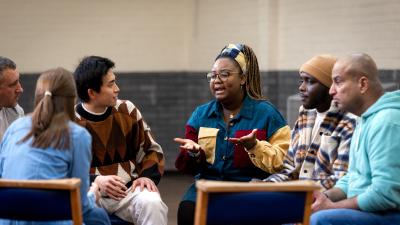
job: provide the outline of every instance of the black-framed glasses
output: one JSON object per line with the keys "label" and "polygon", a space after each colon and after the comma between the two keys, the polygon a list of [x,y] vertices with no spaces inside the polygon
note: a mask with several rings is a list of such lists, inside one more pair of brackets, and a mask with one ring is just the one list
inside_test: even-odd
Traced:
{"label": "black-framed glasses", "polygon": [[217,77],[223,82],[227,81],[230,75],[231,76],[233,74],[238,74],[241,72],[224,71],[222,71],[218,73],[214,72],[210,72],[206,74],[207,81],[210,83],[210,82],[214,82],[217,78]]}

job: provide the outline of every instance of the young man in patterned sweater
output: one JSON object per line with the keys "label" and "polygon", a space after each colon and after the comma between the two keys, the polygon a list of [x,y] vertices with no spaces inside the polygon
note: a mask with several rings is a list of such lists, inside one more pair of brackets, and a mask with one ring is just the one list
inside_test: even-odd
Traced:
{"label": "young man in patterned sweater", "polygon": [[164,165],[164,159],[163,152],[159,144],[154,141],[150,129],[133,103],[127,100],[121,100],[117,99],[119,91],[113,71],[114,63],[106,58],[95,56],[90,56],[83,59],[74,72],[78,95],[81,101],[76,107],[76,122],[87,129],[92,134],[92,152],[93,156],[90,173],[92,179],[99,187],[102,195],[99,201],[100,205],[107,210],[109,214],[114,214],[122,219],[138,225],[166,225],[168,208],[161,199],[157,185],[163,173]]}
{"label": "young man in patterned sweater", "polygon": [[284,165],[281,171],[268,177],[263,181],[278,182],[292,180],[313,180],[318,182],[324,190],[332,188],[338,179],[346,174],[348,166],[350,142],[355,124],[355,120],[353,115],[339,110],[332,102],[332,98],[329,94],[329,89],[332,84],[331,74],[336,58],[330,55],[318,55],[303,64],[299,71],[300,79],[299,93],[303,104],[299,110],[299,116],[292,131],[291,140],[288,152],[284,160]]}

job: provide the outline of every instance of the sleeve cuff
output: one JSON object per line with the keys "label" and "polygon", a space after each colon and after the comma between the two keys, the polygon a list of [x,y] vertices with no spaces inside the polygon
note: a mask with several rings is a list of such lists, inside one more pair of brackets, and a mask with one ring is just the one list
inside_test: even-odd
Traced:
{"label": "sleeve cuff", "polygon": [[269,147],[273,147],[272,146],[269,142],[265,141],[262,142],[258,140],[256,140],[256,144],[250,149],[248,149],[244,148],[247,153],[248,153],[250,158],[255,158],[257,155],[262,154],[263,150],[265,146]]}
{"label": "sleeve cuff", "polygon": [[87,194],[88,204],[88,208],[91,209],[95,207],[96,203],[96,198],[94,193],[90,191],[88,191]]}
{"label": "sleeve cuff", "polygon": [[195,153],[194,153],[190,151],[188,151],[188,155],[191,157],[196,158],[200,156],[200,151],[199,151]]}
{"label": "sleeve cuff", "polygon": [[371,208],[370,210],[368,199],[366,198],[367,196],[365,194],[361,194],[357,196],[357,203],[359,208],[363,211],[371,211]]}
{"label": "sleeve cuff", "polygon": [[346,195],[347,197],[347,190],[346,192],[347,188],[345,185],[344,185],[337,183],[336,184],[334,187],[341,189],[341,191],[343,191]]}

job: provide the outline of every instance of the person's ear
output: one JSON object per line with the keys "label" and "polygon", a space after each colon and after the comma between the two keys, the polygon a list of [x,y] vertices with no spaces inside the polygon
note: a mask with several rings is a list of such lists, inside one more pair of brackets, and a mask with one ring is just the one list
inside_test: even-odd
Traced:
{"label": "person's ear", "polygon": [[88,95],[90,100],[94,99],[97,95],[97,92],[92,89],[89,88],[87,91]]}
{"label": "person's ear", "polygon": [[247,76],[248,75],[243,73],[241,77],[240,85],[242,86],[245,85],[247,77]]}
{"label": "person's ear", "polygon": [[361,76],[358,81],[358,84],[361,94],[367,93],[366,92],[369,88],[369,81],[367,77],[365,76]]}

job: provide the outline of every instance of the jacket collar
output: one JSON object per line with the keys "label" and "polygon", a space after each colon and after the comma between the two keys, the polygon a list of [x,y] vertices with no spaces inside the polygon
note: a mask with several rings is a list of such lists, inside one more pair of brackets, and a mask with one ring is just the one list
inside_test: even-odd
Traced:
{"label": "jacket collar", "polygon": [[[253,118],[254,111],[254,107],[256,100],[251,99],[247,94],[242,103],[242,107],[240,111],[236,116],[236,118],[237,118],[243,117],[249,119]],[[218,102],[214,100],[213,104],[212,104],[208,113],[208,117],[215,117],[222,116],[222,105]]]}

